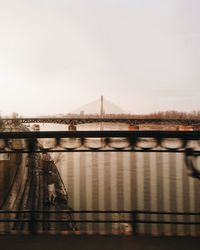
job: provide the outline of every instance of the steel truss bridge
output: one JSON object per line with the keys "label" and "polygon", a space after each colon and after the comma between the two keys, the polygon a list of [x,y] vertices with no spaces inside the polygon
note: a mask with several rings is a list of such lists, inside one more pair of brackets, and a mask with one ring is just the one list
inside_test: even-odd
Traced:
{"label": "steel truss bridge", "polygon": [[5,124],[14,123],[45,123],[66,124],[71,124],[78,125],[76,124],[95,123],[99,123],[103,122],[114,123],[118,122],[119,123],[124,123],[136,125],[148,124],[167,125],[195,125],[199,126],[200,124],[200,119],[167,119],[147,118],[143,118],[115,117],[107,117],[103,118],[99,116],[93,117],[95,116],[88,116],[86,117],[76,117],[56,118],[16,118],[14,119],[10,118],[6,119],[2,119],[2,120]]}

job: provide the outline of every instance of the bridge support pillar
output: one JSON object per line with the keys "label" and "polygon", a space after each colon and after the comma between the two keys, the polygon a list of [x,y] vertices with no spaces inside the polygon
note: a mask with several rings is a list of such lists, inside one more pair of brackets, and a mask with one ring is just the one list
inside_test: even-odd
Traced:
{"label": "bridge support pillar", "polygon": [[129,123],[128,130],[133,131],[139,131],[139,125],[131,124],[130,125]]}
{"label": "bridge support pillar", "polygon": [[76,131],[77,130],[77,126],[73,123],[71,123],[68,127],[68,131]]}
{"label": "bridge support pillar", "polygon": [[193,126],[189,125],[178,125],[176,128],[177,131],[193,131]]}

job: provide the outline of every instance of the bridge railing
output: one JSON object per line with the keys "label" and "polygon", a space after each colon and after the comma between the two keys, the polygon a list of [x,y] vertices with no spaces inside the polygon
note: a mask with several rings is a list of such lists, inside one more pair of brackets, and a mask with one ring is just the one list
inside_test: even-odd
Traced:
{"label": "bridge railing", "polygon": [[[137,210],[129,211],[111,210],[113,211],[105,210],[107,211],[93,210],[91,211],[87,210],[75,211],[64,210],[58,211],[42,210],[38,210],[8,211],[0,210],[0,224],[5,225],[0,227],[1,229],[0,233],[29,233],[34,234],[47,233],[49,232],[57,234],[63,233],[64,234],[70,233],[77,234],[82,234],[87,233],[94,234],[98,232],[92,231],[88,232],[84,231],[80,231],[78,225],[83,224],[108,224],[112,225],[112,229],[109,233],[113,234],[117,234],[132,235],[137,236],[139,233],[139,225],[142,224],[171,225],[176,225],[195,226],[199,230],[200,226],[200,222],[199,213],[184,212],[170,212],[162,211],[164,212],[152,211],[141,211]],[[110,216],[110,219],[103,220],[93,219],[77,219],[75,218],[77,214],[104,214]],[[176,220],[172,219],[153,219],[145,219],[140,216],[142,215],[150,215],[163,216],[181,216],[181,219]],[[72,229],[64,230],[56,229],[55,225],[63,223],[77,225]],[[73,216],[71,221],[68,220],[55,218],[55,215],[62,215],[64,214],[74,215]],[[12,224],[12,230],[6,231],[7,227],[6,224]],[[196,216],[197,221],[193,221]],[[193,217],[193,220],[190,218]]]}
{"label": "bridge railing", "polygon": [[[46,222],[48,231],[62,231],[61,229],[56,230],[57,224],[66,222],[78,224],[75,232],[96,233],[124,233],[154,235],[191,235],[200,236],[199,221],[200,202],[198,198],[200,193],[199,179],[200,175],[199,161],[200,151],[200,131],[41,131],[39,132],[0,132],[0,157],[21,156],[17,163],[20,167],[17,181],[14,180],[7,194],[10,198],[6,205],[1,206],[0,229],[7,232],[16,231],[38,232],[46,230]],[[41,156],[48,154],[55,163],[61,175],[69,196],[69,202],[74,210],[67,211],[62,209],[51,208],[47,212],[42,202],[33,210],[30,208],[25,211],[24,207],[19,200],[20,192],[26,193],[28,189],[22,190],[18,187],[26,186],[24,176],[28,179],[27,168],[23,159],[33,154]],[[58,217],[63,213],[70,213],[74,218],[70,221]],[[38,159],[35,169],[37,179],[41,177],[41,172],[36,170],[42,167]],[[46,213],[45,217],[41,215]],[[37,194],[37,186],[35,190]]]}
{"label": "bridge railing", "polygon": [[[0,153],[4,153],[4,151],[8,151],[29,152],[37,150],[37,152],[46,150],[49,151],[81,151],[122,151],[161,152],[179,152],[183,153],[189,150],[191,154],[193,149],[198,155],[199,151],[199,143],[200,131],[42,131],[40,132],[0,132]],[[40,139],[52,139],[50,144],[39,145]],[[27,139],[24,143],[18,139]],[[59,149],[54,149],[59,146]]]}

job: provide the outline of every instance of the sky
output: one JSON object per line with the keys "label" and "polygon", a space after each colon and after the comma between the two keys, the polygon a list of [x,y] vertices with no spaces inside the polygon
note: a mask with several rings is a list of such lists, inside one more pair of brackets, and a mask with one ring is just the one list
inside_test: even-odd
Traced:
{"label": "sky", "polygon": [[25,116],[32,115],[49,115],[72,112],[85,104],[104,96],[127,112],[134,113],[148,113],[168,110],[187,111],[200,110],[200,14],[200,0],[194,0],[55,0],[0,0],[0,111],[2,116],[15,112]]}

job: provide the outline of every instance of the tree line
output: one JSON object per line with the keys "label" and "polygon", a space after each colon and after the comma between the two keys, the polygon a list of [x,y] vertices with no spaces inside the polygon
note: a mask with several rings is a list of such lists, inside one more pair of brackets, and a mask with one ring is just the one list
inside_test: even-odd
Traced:
{"label": "tree line", "polygon": [[[119,118],[146,119],[200,119],[200,111],[185,112],[171,111],[158,111],[160,112],[156,112],[148,114],[108,114],[104,113],[103,116],[105,118]],[[98,114],[76,114],[70,113],[64,116],[67,118],[67,117],[74,118],[81,118],[94,117],[94,118],[98,117],[102,117],[102,115]]]}

